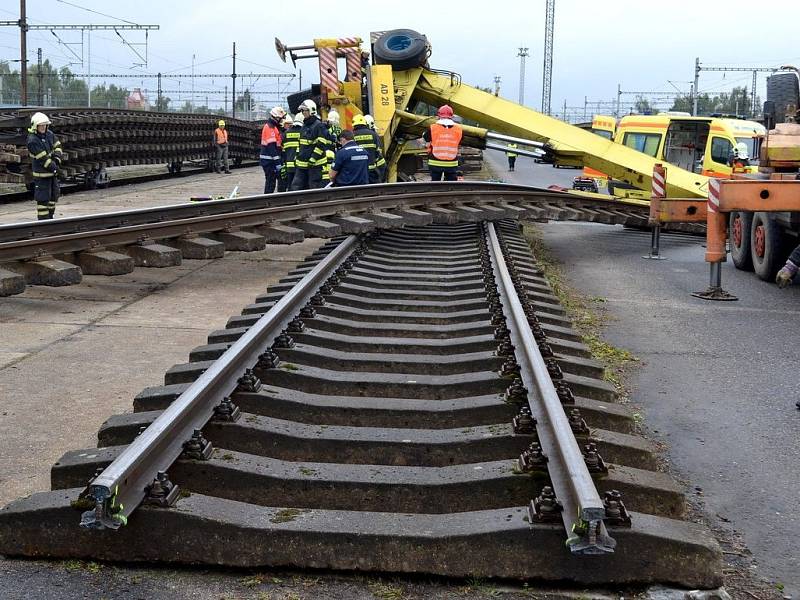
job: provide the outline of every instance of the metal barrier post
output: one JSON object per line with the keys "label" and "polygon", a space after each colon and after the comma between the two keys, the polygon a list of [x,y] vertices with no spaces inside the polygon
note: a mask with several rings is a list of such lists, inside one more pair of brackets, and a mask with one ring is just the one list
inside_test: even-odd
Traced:
{"label": "metal barrier post", "polygon": [[[641,257],[645,259],[658,260],[663,260],[667,258],[660,255],[660,234],[661,226],[657,216],[659,208],[660,200],[666,197],[666,170],[660,162],[654,166],[651,188],[651,224],[652,222],[651,240],[651,246],[649,254]],[[652,215],[657,215],[654,219]]]}
{"label": "metal barrier post", "polygon": [[707,216],[707,234],[706,261],[710,263],[710,279],[709,286],[704,292],[695,292],[690,295],[701,299],[717,301],[735,301],[739,298],[723,290],[721,284],[721,263],[726,260],[727,214],[720,211],[720,197],[719,180],[710,178],[708,187]]}

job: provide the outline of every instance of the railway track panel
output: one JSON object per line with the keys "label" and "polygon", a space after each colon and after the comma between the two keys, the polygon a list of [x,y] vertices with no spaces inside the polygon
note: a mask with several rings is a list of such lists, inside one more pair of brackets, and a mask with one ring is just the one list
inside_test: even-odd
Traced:
{"label": "railway track panel", "polygon": [[[332,239],[200,346],[165,374],[164,385],[143,390],[134,400],[134,413],[111,416],[98,432],[98,447],[67,452],[51,469],[52,490],[21,499],[0,510],[0,552],[5,554],[243,566],[277,566],[569,581],[584,585],[662,582],[693,588],[712,588],[721,585],[721,552],[707,529],[684,520],[682,488],[656,468],[653,445],[633,433],[633,416],[602,377],[602,366],[591,359],[537,266],[514,220],[498,220],[493,228],[503,261],[491,253],[493,239],[480,223],[433,224]],[[137,480],[152,479],[147,492],[123,476],[132,449],[146,447],[202,382],[235,364],[241,377],[233,389],[216,389],[214,414],[187,442],[178,460],[140,462]],[[595,507],[580,493],[568,501],[552,467],[563,448],[546,440],[541,389],[554,396],[564,436],[579,448],[579,458],[563,453],[570,469],[590,474],[589,484],[603,503]],[[247,345],[287,303],[287,294],[302,288],[337,251],[338,266],[309,299],[293,305],[294,316],[277,336]],[[573,538],[596,544],[604,526],[616,543],[614,551],[592,556],[581,554]],[[536,351],[547,372],[531,384],[525,351]],[[77,523],[95,524],[112,519],[105,530],[81,528]],[[249,348],[249,359],[231,363],[244,344]],[[520,330],[536,349],[520,347]],[[515,301],[524,318],[509,319]],[[103,490],[118,490],[119,498],[104,497]],[[574,506],[575,515],[562,515],[564,506]],[[121,509],[117,499],[134,502]]]}
{"label": "railway track panel", "polygon": [[253,251],[263,249],[267,243],[294,243],[308,237],[328,238],[343,233],[361,233],[377,228],[388,229],[434,222],[444,224],[508,218],[543,220],[575,220],[646,227],[648,215],[646,207],[578,197],[570,194],[522,186],[473,182],[454,184],[430,183],[411,183],[319,190],[169,206],[47,221],[0,226],[0,297],[24,292],[26,284],[59,286],[80,283],[83,274],[114,276],[130,272],[136,267],[165,267],[177,265],[184,259],[209,259],[221,257],[227,251]]}
{"label": "railway track panel", "polygon": [[[192,160],[211,160],[213,153],[211,139],[219,117],[214,115],[163,113],[128,110],[78,108],[72,109],[54,108],[47,111],[54,131],[64,145],[64,158],[61,177],[72,180],[96,173],[106,167],[148,164],[177,164]],[[0,138],[7,150],[0,154],[0,180],[12,183],[24,183],[32,181],[31,166],[25,146],[30,118],[35,108],[0,112]],[[258,157],[260,128],[256,123],[235,119],[228,119],[225,124],[230,133],[229,158],[233,161],[252,161]]]}

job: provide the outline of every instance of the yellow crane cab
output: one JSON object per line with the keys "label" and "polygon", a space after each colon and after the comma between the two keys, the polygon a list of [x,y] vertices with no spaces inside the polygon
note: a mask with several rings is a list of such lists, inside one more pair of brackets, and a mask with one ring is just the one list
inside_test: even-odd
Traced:
{"label": "yellow crane cab", "polygon": [[[591,124],[590,131],[608,140],[613,140],[615,135],[617,125],[617,121],[614,116],[600,115],[594,115]],[[582,177],[594,179],[598,190],[606,188],[608,180],[608,175],[590,167],[584,165]]]}

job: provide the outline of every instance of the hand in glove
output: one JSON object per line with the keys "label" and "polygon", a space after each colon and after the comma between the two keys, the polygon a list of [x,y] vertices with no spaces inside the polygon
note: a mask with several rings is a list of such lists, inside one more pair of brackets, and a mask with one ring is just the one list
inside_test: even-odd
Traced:
{"label": "hand in glove", "polygon": [[783,268],[781,268],[776,277],[776,282],[779,288],[784,288],[791,284],[794,277],[798,270],[798,266],[791,261],[787,261]]}
{"label": "hand in glove", "polygon": [[283,167],[283,164],[281,163],[277,163],[274,168],[275,173],[279,175],[280,174]]}

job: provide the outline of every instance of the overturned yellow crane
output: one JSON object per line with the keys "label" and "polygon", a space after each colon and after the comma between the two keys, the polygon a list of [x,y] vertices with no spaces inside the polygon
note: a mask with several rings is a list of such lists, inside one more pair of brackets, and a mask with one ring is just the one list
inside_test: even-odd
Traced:
{"label": "overturned yellow crane", "polygon": [[[349,127],[354,114],[371,112],[382,137],[390,181],[396,180],[399,162],[408,140],[418,138],[430,122],[429,118],[413,113],[420,102],[435,106],[447,103],[461,116],[476,121],[485,127],[465,127],[464,144],[483,149],[495,133],[519,138],[565,162],[583,164],[642,190],[650,190],[653,170],[658,161],[647,155],[521,105],[465,84],[456,72],[432,69],[429,64],[431,48],[426,37],[412,30],[400,29],[371,34],[371,56],[362,50],[360,38],[316,39],[310,45],[286,46],[276,39],[276,47],[283,61],[288,56],[295,62],[300,59],[317,58],[320,66],[320,87],[289,96],[291,110],[293,97],[296,104],[308,97],[316,97],[324,111],[335,107],[340,114],[343,126]],[[667,197],[706,197],[709,178],[671,166],[667,180]],[[346,58],[347,70],[344,81],[339,81],[336,58]]]}

